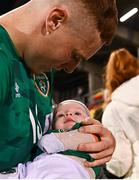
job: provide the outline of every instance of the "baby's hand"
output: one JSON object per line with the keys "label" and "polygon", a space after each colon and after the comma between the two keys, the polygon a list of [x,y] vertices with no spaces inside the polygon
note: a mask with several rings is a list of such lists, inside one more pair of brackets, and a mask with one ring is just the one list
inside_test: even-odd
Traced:
{"label": "baby's hand", "polygon": [[77,148],[79,144],[92,143],[98,142],[99,140],[97,136],[92,134],[87,134],[79,132],[77,128],[76,130],[69,131],[67,132],[57,133],[55,134],[58,139],[64,144],[64,149],[66,150],[68,149],[77,150]]}

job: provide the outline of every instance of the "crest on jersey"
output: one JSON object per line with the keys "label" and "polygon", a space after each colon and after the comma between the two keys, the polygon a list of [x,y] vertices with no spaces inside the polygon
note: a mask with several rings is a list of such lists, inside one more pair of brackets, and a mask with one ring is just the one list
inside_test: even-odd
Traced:
{"label": "crest on jersey", "polygon": [[45,97],[47,97],[49,92],[50,85],[49,84],[49,80],[45,73],[41,73],[40,75],[33,75],[35,85],[39,93]]}

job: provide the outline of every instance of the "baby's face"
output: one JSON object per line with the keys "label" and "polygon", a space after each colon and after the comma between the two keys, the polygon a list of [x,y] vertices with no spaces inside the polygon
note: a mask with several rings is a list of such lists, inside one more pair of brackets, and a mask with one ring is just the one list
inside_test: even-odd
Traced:
{"label": "baby's face", "polygon": [[58,107],[57,112],[55,118],[56,118],[55,129],[69,129],[73,127],[76,123],[80,122],[85,121],[85,120],[88,116],[83,106],[78,103],[74,102],[69,102],[67,103],[62,104]]}

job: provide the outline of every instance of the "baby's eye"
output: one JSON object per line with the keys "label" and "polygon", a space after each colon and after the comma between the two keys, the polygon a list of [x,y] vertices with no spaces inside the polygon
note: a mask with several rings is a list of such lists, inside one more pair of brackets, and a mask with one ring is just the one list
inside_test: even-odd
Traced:
{"label": "baby's eye", "polygon": [[64,114],[59,114],[55,117],[59,118],[64,117]]}
{"label": "baby's eye", "polygon": [[75,112],[74,114],[78,116],[82,115],[81,114],[80,112]]}

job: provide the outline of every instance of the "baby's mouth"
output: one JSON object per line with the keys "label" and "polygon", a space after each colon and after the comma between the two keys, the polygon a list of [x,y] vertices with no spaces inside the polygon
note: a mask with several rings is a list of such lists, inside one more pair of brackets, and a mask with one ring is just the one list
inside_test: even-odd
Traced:
{"label": "baby's mouth", "polygon": [[76,121],[74,119],[70,118],[65,118],[67,119],[63,122],[66,123],[75,122],[76,124]]}

